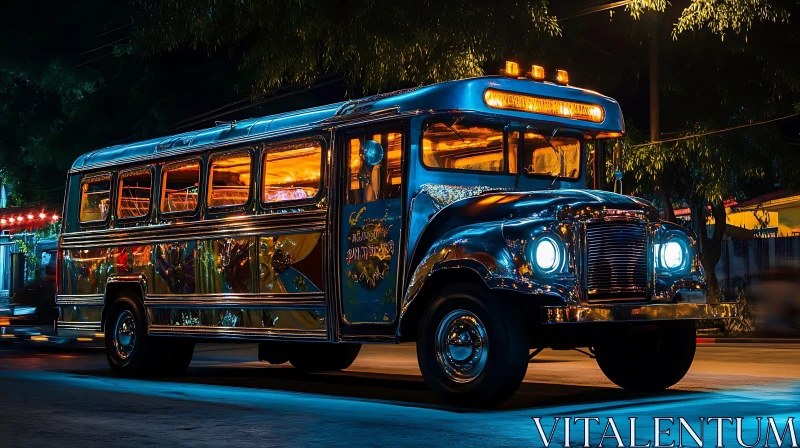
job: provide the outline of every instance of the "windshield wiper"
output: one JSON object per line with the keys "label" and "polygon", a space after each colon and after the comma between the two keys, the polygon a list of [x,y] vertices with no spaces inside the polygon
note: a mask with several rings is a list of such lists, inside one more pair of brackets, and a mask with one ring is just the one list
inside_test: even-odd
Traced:
{"label": "windshield wiper", "polygon": [[[561,128],[556,127],[551,134],[543,139],[559,158],[560,169],[558,173],[549,173],[553,178],[549,189],[552,189],[556,181],[560,178],[566,177],[564,172],[566,163],[564,151],[556,148],[551,142],[552,138],[554,138],[560,129]],[[532,175],[541,175],[545,173],[539,173],[533,172],[530,167],[525,167],[527,174]],[[531,125],[526,128],[530,129]]]}

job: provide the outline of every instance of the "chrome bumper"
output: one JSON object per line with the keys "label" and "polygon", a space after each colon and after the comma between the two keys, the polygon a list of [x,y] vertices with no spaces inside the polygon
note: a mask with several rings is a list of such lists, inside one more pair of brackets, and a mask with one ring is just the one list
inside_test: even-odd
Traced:
{"label": "chrome bumper", "polygon": [[737,317],[737,309],[733,303],[715,304],[677,303],[679,304],[613,304],[599,305],[553,306],[543,307],[544,311],[543,322],[547,324],[564,323],[609,322],[624,322],[670,320],[728,319]]}

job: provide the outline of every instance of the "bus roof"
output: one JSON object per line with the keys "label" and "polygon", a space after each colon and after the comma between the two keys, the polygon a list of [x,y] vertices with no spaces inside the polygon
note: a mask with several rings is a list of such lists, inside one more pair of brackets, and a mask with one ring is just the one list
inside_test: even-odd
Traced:
{"label": "bus roof", "polygon": [[[618,104],[615,100],[592,91],[569,86],[496,76],[481,77],[440,83],[424,87],[408,89],[335,104],[221,124],[216,127],[132,143],[113,146],[93,151],[78,157],[72,167],[74,171],[120,163],[159,158],[164,152],[174,153],[244,139],[325,128],[376,112],[394,113],[458,111],[508,116],[522,120],[547,122],[553,125],[579,129],[591,132],[624,132],[624,121]],[[489,106],[483,96],[487,89],[518,97],[535,98],[550,102],[565,101],[580,105],[594,105],[602,107],[604,113],[601,122],[595,122],[550,114],[542,114],[516,108],[501,108]],[[518,103],[523,100],[514,99]]]}

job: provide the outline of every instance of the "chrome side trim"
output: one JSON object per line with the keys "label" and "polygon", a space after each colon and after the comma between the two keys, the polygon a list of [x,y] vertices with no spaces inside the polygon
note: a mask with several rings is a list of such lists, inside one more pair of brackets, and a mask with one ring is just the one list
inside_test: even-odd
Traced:
{"label": "chrome side trim", "polygon": [[82,248],[94,245],[141,245],[172,241],[179,241],[218,238],[232,236],[240,237],[258,235],[267,233],[271,235],[289,233],[300,231],[305,232],[324,231],[326,226],[327,210],[323,209],[300,212],[247,216],[210,220],[104,230],[95,230],[62,234],[62,249]]}
{"label": "chrome side trim", "polygon": [[243,294],[222,293],[218,294],[190,295],[148,295],[144,301],[145,305],[159,307],[165,306],[174,307],[187,307],[204,306],[217,307],[221,306],[228,307],[271,307],[276,306],[294,308],[320,308],[326,305],[324,292],[309,294],[263,294],[259,293]]}
{"label": "chrome side trim", "polygon": [[180,327],[164,325],[150,325],[148,329],[148,334],[155,336],[166,336],[189,337],[212,338],[255,339],[288,340],[295,340],[300,339],[304,340],[327,341],[327,330],[305,330],[242,328],[208,327]]}
{"label": "chrome side trim", "polygon": [[104,295],[100,294],[98,295],[94,294],[92,295],[58,295],[55,300],[55,305],[104,305],[105,301]]}
{"label": "chrome side trim", "polygon": [[737,317],[737,310],[734,304],[729,303],[712,305],[708,304],[680,303],[676,304],[624,304],[581,306],[551,306],[543,307],[542,321],[546,324],[567,323],[606,322],[625,322],[671,320],[731,319]]}
{"label": "chrome side trim", "polygon": [[102,322],[70,322],[58,321],[57,326],[60,335],[62,331],[75,331],[98,332],[102,331]]}

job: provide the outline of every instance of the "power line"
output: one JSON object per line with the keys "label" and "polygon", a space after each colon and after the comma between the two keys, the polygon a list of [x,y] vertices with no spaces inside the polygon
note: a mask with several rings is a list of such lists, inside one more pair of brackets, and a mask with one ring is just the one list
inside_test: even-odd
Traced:
{"label": "power line", "polygon": [[630,146],[630,148],[635,148],[658,144],[674,142],[717,134],[745,128],[757,126],[771,123],[791,118],[800,115],[799,113],[792,114],[777,118],[767,120],[759,122],[746,124],[715,130],[689,135],[675,138],[640,144]]}
{"label": "power line", "polygon": [[563,21],[572,19],[580,17],[599,12],[601,12],[620,7],[625,6],[631,3],[636,0],[623,0],[609,3],[604,5],[600,5],[580,10],[576,14],[558,19],[558,21]]}
{"label": "power line", "polygon": [[93,36],[93,38],[97,38],[111,33],[127,27],[133,25],[133,20],[129,23],[118,27],[99,34]]}
{"label": "power line", "polygon": [[325,82],[299,90],[293,91],[278,95],[256,102],[252,104],[231,110],[215,115],[206,117],[201,120],[170,129],[168,132],[170,132],[189,127],[217,118],[236,112],[260,105],[283,98],[317,89],[340,81],[344,79],[344,76],[340,76]]}
{"label": "power line", "polygon": [[84,62],[73,66],[73,69],[76,68],[83,66],[100,59],[106,56],[112,55],[114,52],[113,50],[109,52]]}
{"label": "power line", "polygon": [[114,41],[97,47],[80,54],[77,56],[83,56],[103,48],[113,45],[122,41],[130,38],[130,35],[124,37]]}

